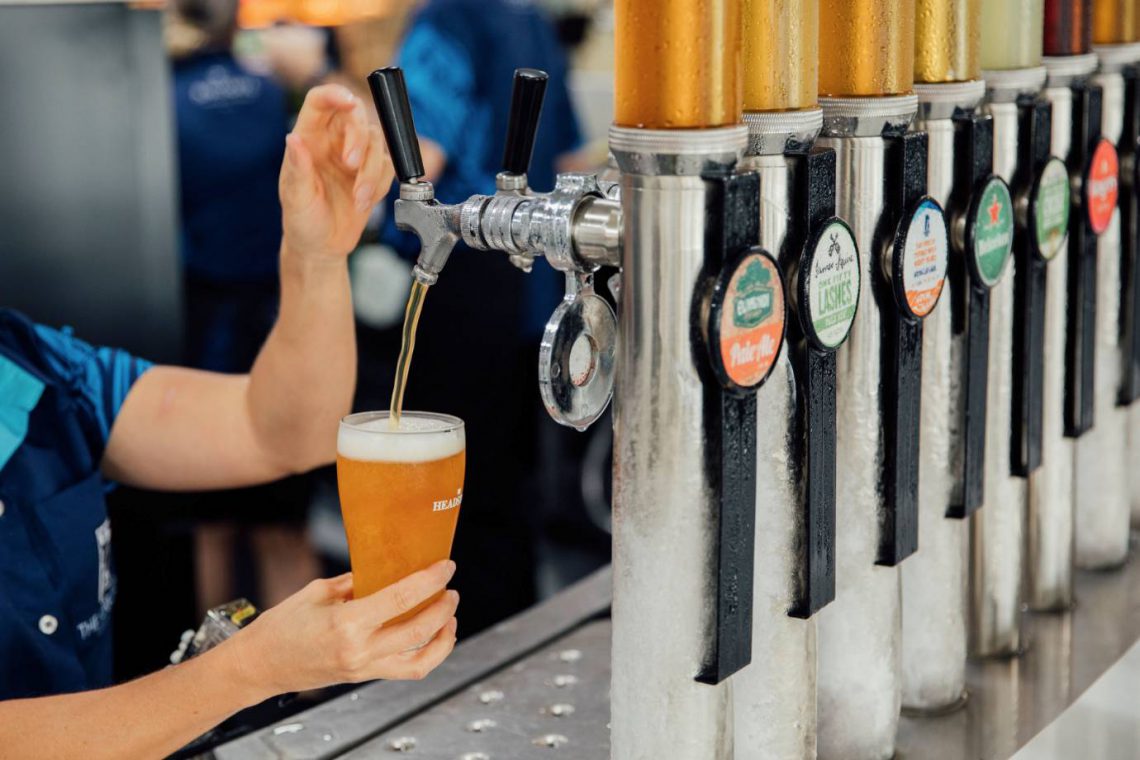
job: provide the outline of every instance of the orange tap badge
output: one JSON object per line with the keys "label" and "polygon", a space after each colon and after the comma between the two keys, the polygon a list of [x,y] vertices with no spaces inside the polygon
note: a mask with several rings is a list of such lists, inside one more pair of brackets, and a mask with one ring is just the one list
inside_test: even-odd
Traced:
{"label": "orange tap badge", "polygon": [[786,316],[783,282],[776,262],[765,252],[759,249],[751,249],[734,266],[723,273],[714,293],[710,316],[710,351],[714,366],[723,384],[742,390],[753,390],[762,384],[773,368],[783,344]]}

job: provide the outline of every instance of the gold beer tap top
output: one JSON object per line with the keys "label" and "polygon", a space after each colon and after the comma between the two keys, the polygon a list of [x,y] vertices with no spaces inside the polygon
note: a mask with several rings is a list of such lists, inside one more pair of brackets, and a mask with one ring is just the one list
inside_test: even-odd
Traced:
{"label": "gold beer tap top", "polygon": [[799,110],[813,108],[817,105],[819,62],[819,0],[742,0],[743,32],[742,46],[744,110],[750,112]]}
{"label": "gold beer tap top", "polygon": [[615,121],[618,126],[655,129],[697,129],[735,125],[741,122],[740,43],[740,0],[615,0],[616,51],[615,74]]}
{"label": "gold beer tap top", "polygon": [[985,0],[981,5],[981,68],[988,70],[1009,70],[1033,68],[1041,66],[1043,37],[1043,0]]}
{"label": "gold beer tap top", "polygon": [[1097,45],[1131,43],[1139,40],[1140,22],[1137,6],[1137,0],[1094,0],[1092,33],[1093,41]]}
{"label": "gold beer tap top", "polygon": [[915,22],[915,82],[932,84],[973,81],[980,78],[980,25],[982,0],[917,0]]}
{"label": "gold beer tap top", "polygon": [[915,0],[821,0],[820,17],[820,51],[819,92],[820,96],[843,97],[882,96],[908,94],[913,90],[914,66]]}

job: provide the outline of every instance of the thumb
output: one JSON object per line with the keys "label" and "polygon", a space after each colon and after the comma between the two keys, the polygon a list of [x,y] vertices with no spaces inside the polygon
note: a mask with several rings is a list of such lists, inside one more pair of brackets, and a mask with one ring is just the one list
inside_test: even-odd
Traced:
{"label": "thumb", "polygon": [[286,148],[279,189],[282,203],[305,207],[317,198],[320,192],[319,183],[312,155],[301,138],[293,133],[286,136]]}

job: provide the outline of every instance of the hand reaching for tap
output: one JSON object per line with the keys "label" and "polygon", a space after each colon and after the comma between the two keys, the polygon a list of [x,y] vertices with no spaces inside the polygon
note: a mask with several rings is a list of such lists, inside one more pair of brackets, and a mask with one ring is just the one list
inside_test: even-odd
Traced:
{"label": "hand reaching for tap", "polygon": [[373,207],[384,197],[393,180],[394,172],[381,129],[369,120],[362,102],[346,88],[336,85],[316,87],[308,93],[293,131],[287,138],[286,153],[279,184],[279,191],[283,214],[283,248],[288,252],[313,260],[342,261],[357,244]]}

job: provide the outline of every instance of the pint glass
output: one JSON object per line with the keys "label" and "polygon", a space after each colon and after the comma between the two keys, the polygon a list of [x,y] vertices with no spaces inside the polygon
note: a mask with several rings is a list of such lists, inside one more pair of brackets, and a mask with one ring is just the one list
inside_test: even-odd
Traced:
{"label": "pint glass", "polygon": [[[337,472],[341,506],[348,542],[356,598],[363,597],[449,556],[462,500],[465,459],[465,432],[463,420],[445,415],[420,412],[403,412],[398,426],[391,425],[389,411],[352,414],[341,421],[338,437]],[[435,599],[431,599],[392,622],[407,619]]]}

